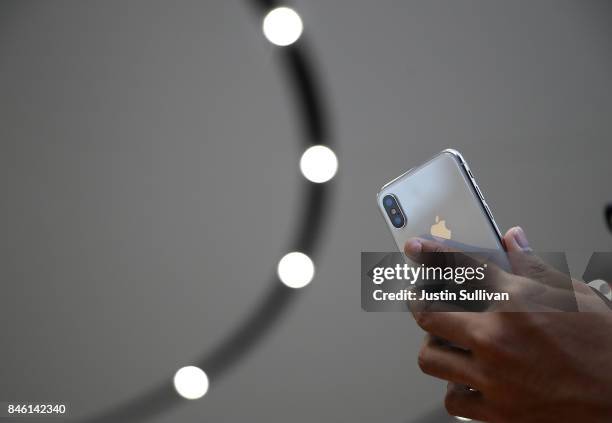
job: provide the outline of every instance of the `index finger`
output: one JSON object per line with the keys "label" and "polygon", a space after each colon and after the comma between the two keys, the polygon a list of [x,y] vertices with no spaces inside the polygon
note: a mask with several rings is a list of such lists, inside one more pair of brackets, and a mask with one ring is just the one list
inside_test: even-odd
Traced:
{"label": "index finger", "polygon": [[429,311],[424,312],[414,312],[413,314],[416,322],[422,329],[430,334],[448,341],[454,345],[469,350],[473,350],[475,345],[475,339],[474,334],[480,331],[482,314],[478,313],[466,312]]}
{"label": "index finger", "polygon": [[507,273],[498,267],[497,263],[504,253],[500,252],[484,251],[462,252],[439,241],[419,238],[413,238],[406,243],[405,250],[406,255],[417,264],[421,264],[424,268],[414,286],[414,290],[421,292],[419,299],[411,302],[412,307],[418,308],[424,311],[429,311],[431,302],[442,302],[447,311],[453,311],[450,305],[454,304],[458,306],[464,311],[485,311],[496,305],[496,301],[490,300],[476,299],[476,294],[472,300],[467,300],[460,296],[467,292],[478,294],[484,291],[491,293],[505,292],[506,288]]}
{"label": "index finger", "polygon": [[[487,253],[476,251],[470,253],[449,247],[443,243],[433,240],[418,238],[412,238],[405,243],[404,250],[405,254],[414,262],[428,266],[437,267],[470,267],[474,268],[482,265],[486,263],[488,268],[489,277],[496,280],[505,272],[496,265],[495,261],[490,259],[489,255],[494,254],[491,252]],[[503,251],[496,254],[505,254]]]}

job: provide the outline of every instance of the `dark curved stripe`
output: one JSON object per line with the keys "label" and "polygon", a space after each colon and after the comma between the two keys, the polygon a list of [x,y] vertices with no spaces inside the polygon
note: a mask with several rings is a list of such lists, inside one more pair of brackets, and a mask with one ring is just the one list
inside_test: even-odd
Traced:
{"label": "dark curved stripe", "polygon": [[[306,38],[303,36],[292,45],[278,48],[279,53],[283,62],[290,85],[294,92],[294,98],[299,108],[299,114],[302,122],[303,140],[307,145],[320,144],[331,144],[331,138],[329,132],[329,114],[325,102],[320,79],[315,70],[315,63],[310,54]],[[253,4],[257,7],[261,19],[271,10],[282,4],[276,0],[253,0]],[[282,5],[287,5],[283,1]]]}
{"label": "dark curved stripe", "polygon": [[312,66],[312,60],[308,59],[308,55],[304,40],[300,40],[295,44],[284,48],[282,57],[289,76],[300,111],[299,115],[302,116],[303,133],[307,136],[304,139],[307,145],[324,144],[329,145],[331,140],[328,132],[327,113],[325,112],[319,85],[315,83],[315,79],[314,70]]}
{"label": "dark curved stripe", "polygon": [[[240,324],[215,348],[196,362],[209,376],[212,390],[219,379],[253,349],[273,328],[296,297],[299,291],[286,287],[274,276],[267,292]],[[296,44],[278,49],[301,117],[304,146],[330,143],[328,115],[324,105],[321,89],[306,51],[305,42],[302,37]],[[172,384],[171,374],[161,384],[96,415],[80,420],[87,423],[124,422],[141,422],[188,401],[179,397]],[[312,257],[318,244],[328,210],[330,184],[316,184],[304,180],[302,214],[298,219],[298,228],[295,239],[290,243],[291,249],[304,252]],[[260,9],[262,18],[264,13],[279,5],[276,1],[261,0],[252,1]]]}
{"label": "dark curved stripe", "polygon": [[[201,367],[207,374],[210,380],[212,389],[222,376],[235,365],[259,343],[270,330],[282,314],[297,296],[297,291],[282,284],[274,277],[271,286],[259,304],[246,316],[241,325],[237,328],[213,350],[200,359],[195,361],[195,365]],[[134,397],[99,414],[82,420],[87,423],[126,422],[141,422],[188,401],[179,397],[172,384],[172,375],[168,375],[164,382],[135,397]]]}

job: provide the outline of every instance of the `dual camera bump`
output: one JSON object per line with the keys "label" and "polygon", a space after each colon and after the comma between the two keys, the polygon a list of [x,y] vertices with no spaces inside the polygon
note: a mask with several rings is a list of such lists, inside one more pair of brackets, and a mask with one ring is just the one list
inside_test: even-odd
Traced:
{"label": "dual camera bump", "polygon": [[406,219],[396,198],[393,194],[389,194],[384,196],[382,202],[383,206],[392,225],[396,228],[403,228],[406,223]]}

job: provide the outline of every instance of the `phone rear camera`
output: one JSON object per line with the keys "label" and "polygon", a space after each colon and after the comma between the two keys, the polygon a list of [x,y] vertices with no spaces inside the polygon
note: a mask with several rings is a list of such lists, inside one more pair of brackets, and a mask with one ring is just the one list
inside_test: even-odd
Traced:
{"label": "phone rear camera", "polygon": [[405,226],[406,222],[405,218],[397,200],[394,195],[386,195],[383,199],[382,203],[384,207],[390,221],[395,228],[401,228]]}

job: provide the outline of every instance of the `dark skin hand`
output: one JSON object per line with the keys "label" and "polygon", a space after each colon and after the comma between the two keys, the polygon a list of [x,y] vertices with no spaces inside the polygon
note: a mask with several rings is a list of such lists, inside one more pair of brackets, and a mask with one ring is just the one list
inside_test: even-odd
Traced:
{"label": "dark skin hand", "polygon": [[[612,310],[583,282],[573,281],[579,312],[487,312],[481,313],[459,312],[414,312],[416,322],[427,334],[418,357],[419,366],[424,373],[448,381],[445,406],[449,414],[493,423],[518,422],[612,422]],[[534,281],[553,284],[558,278],[558,272],[533,255],[524,255],[528,259],[512,263],[513,273],[498,271],[495,277],[515,286],[523,286]],[[421,253],[444,252],[446,248],[434,241],[416,239],[406,242],[405,252],[412,260],[423,262]],[[523,252],[529,249],[523,229],[516,227],[509,230],[503,238],[507,252]],[[457,347],[451,346],[439,339],[447,340]]]}

